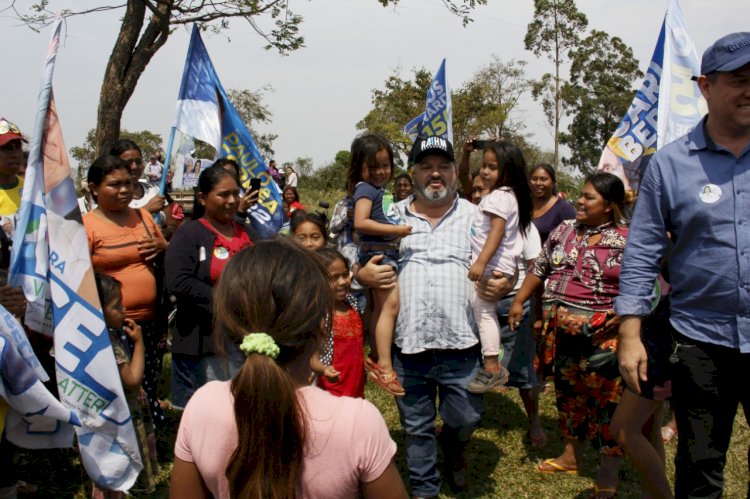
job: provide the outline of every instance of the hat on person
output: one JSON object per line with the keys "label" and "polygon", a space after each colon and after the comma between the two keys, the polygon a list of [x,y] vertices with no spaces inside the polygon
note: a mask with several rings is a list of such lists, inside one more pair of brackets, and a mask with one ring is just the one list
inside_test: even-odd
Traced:
{"label": "hat on person", "polygon": [[730,72],[740,68],[750,63],[750,32],[735,32],[727,35],[719,39],[705,51],[702,57],[701,68],[701,75],[707,75],[716,72]]}
{"label": "hat on person", "polygon": [[13,140],[25,140],[21,133],[19,128],[13,123],[4,118],[0,118],[0,146],[4,146],[9,142]]}
{"label": "hat on person", "polygon": [[414,143],[409,156],[413,163],[419,163],[423,158],[429,154],[439,155],[445,157],[454,163],[455,160],[453,147],[450,141],[442,137],[434,136],[430,137],[419,137]]}

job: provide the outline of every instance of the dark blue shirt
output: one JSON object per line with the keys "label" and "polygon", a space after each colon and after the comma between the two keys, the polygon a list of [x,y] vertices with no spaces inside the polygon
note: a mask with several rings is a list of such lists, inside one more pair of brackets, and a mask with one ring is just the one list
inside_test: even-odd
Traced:
{"label": "dark blue shirt", "polygon": [[[395,204],[390,196],[385,200],[385,190],[374,186],[366,182],[360,182],[355,186],[355,190],[353,198],[355,206],[357,201],[362,198],[366,198],[370,200],[372,204],[370,219],[381,224],[392,225],[399,225],[399,218],[394,207]],[[360,232],[360,242],[386,242],[396,240],[396,236],[371,235]]]}
{"label": "dark blue shirt", "polygon": [[705,119],[686,135],[657,151],[647,168],[640,187],[620,274],[620,294],[616,302],[616,312],[621,315],[647,315],[650,311],[652,291],[661,260],[668,246],[667,231],[671,232],[673,245],[670,251],[668,268],[672,287],[671,302],[671,324],[682,334],[696,340],[738,349],[744,353],[750,352],[750,143],[738,156],[713,142],[705,132]]}

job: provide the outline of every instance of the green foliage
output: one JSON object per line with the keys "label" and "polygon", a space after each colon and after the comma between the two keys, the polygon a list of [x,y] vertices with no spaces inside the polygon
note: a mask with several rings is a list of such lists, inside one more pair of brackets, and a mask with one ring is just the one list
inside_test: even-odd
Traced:
{"label": "green foliage", "polygon": [[313,161],[311,157],[297,157],[294,161],[290,163],[295,172],[301,177],[304,178],[310,177],[313,173]]}
{"label": "green foliage", "polygon": [[[514,116],[519,99],[530,89],[531,83],[525,76],[525,62],[513,59],[506,62],[494,55],[489,64],[479,69],[467,83],[452,92],[452,117],[454,136],[454,144],[458,153],[465,140],[484,134],[491,136],[501,136],[512,140],[524,137],[525,124]],[[424,68],[413,69],[413,80],[404,80],[396,73],[387,78],[382,89],[375,89],[372,93],[373,109],[357,124],[357,128],[381,134],[393,144],[396,151],[407,156],[413,142],[401,131],[407,122],[424,111],[426,95],[433,75]],[[402,158],[397,158],[395,167],[403,166]]]}
{"label": "green foliage", "polygon": [[510,58],[507,62],[500,59],[497,55],[493,55],[489,64],[479,69],[455,94],[453,101],[453,118],[455,141],[459,145],[469,138],[484,134],[489,136],[510,138],[524,136],[525,122],[516,118],[514,112],[520,99],[531,87],[531,81],[526,78],[525,69],[527,62]]}
{"label": "green foliage", "polygon": [[[442,0],[443,5],[453,14],[461,18],[465,28],[473,20],[470,15],[473,9],[480,5],[486,5],[488,0]],[[384,6],[395,5],[399,4],[399,0],[378,0],[378,2]]]}
{"label": "green foliage", "polygon": [[643,76],[631,49],[619,37],[611,37],[605,32],[593,30],[577,49],[571,52],[571,81],[563,87],[563,98],[570,114],[574,116],[567,133],[561,134],[561,141],[571,149],[571,156],[563,160],[564,164],[577,168],[585,175],[595,170],[604,147],[631,103],[634,95],[633,84]]}
{"label": "green foliage", "polygon": [[373,109],[357,124],[357,129],[379,134],[388,140],[393,145],[396,158],[397,165],[404,165],[400,155],[408,156],[412,143],[408,136],[402,132],[404,125],[424,111],[426,95],[432,79],[432,75],[426,68],[417,68],[413,70],[413,80],[402,79],[399,75],[400,70],[395,70],[393,74],[386,79],[383,89],[373,89],[372,94]]}
{"label": "green foliage", "polygon": [[559,165],[560,124],[563,113],[562,104],[562,92],[561,88],[563,81],[560,75],[560,68],[569,52],[579,45],[580,34],[587,28],[588,21],[585,15],[577,10],[574,0],[534,0],[535,10],[533,20],[528,26],[524,41],[526,49],[538,57],[544,55],[554,63],[555,69],[554,74],[546,73],[541,80],[535,83],[532,94],[535,100],[541,100],[544,112],[550,125],[554,126],[554,158],[553,165]]}
{"label": "green foliage", "polygon": [[337,197],[340,193],[342,197],[345,190],[346,180],[348,172],[350,155],[349,151],[341,150],[336,155],[334,161],[314,171],[304,182],[304,190],[310,189],[319,191],[332,193],[329,197]]}
{"label": "green foliage", "polygon": [[[121,130],[119,137],[121,139],[129,139],[138,144],[141,149],[143,157],[146,161],[156,149],[162,149],[162,140],[161,135],[145,130],[135,132],[131,132],[127,130]],[[83,144],[80,146],[71,147],[70,152],[71,156],[79,163],[79,178],[82,178],[81,173],[86,171],[96,158],[94,145],[96,130],[90,129]],[[114,144],[109,144],[109,148]]]}
{"label": "green foliage", "polygon": [[263,97],[265,92],[273,91],[273,89],[269,84],[256,91],[232,89],[227,92],[228,97],[237,110],[245,125],[246,125],[262,155],[266,158],[272,158],[275,154],[273,147],[273,142],[278,138],[278,134],[268,133],[262,134],[257,131],[256,124],[267,124],[272,122],[273,115],[269,108],[263,104]]}

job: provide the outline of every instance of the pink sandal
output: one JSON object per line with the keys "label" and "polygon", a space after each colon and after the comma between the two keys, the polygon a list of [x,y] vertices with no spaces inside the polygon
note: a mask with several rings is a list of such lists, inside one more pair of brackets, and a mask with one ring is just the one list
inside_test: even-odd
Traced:
{"label": "pink sandal", "polygon": [[395,373],[391,372],[387,373],[375,362],[371,358],[366,358],[364,364],[364,366],[368,376],[374,383],[387,392],[395,396],[404,396],[405,392]]}

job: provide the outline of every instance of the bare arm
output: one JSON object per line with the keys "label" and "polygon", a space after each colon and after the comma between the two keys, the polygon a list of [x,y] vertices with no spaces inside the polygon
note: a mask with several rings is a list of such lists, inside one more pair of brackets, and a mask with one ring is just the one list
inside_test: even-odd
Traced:
{"label": "bare arm", "polygon": [[490,217],[491,223],[491,227],[484,245],[474,264],[471,267],[469,271],[469,279],[473,281],[478,281],[484,273],[487,264],[496,252],[500,245],[504,236],[506,222],[503,218],[493,214],[485,213]]}
{"label": "bare arm", "polygon": [[531,273],[527,273],[521,287],[516,295],[508,315],[509,326],[511,330],[515,330],[515,325],[521,322],[520,321],[523,313],[523,303],[530,298],[536,288],[540,286],[543,282],[541,278]]}
{"label": "bare arm", "polygon": [[641,328],[642,318],[639,316],[631,316],[623,316],[620,324],[619,331],[618,359],[620,367],[620,372],[628,387],[637,394],[640,394],[640,381],[647,381],[647,368],[648,362],[647,353],[641,339]]}
{"label": "bare arm", "polygon": [[365,499],[406,499],[408,496],[402,479],[394,464],[391,462],[384,472],[377,478],[373,481],[362,484]]}
{"label": "bare arm", "polygon": [[369,235],[382,236],[390,236],[403,237],[411,233],[411,226],[403,225],[395,225],[379,223],[370,218],[372,209],[372,200],[365,198],[360,198],[355,202],[354,217],[354,227],[356,231]]}
{"label": "bare arm", "polygon": [[170,499],[203,499],[211,496],[195,464],[191,462],[187,462],[175,457],[171,477],[169,495]]}
{"label": "bare arm", "polygon": [[136,324],[132,319],[125,319],[124,331],[128,337],[133,343],[134,347],[130,363],[119,364],[119,370],[122,381],[124,387],[133,390],[140,388],[143,378],[145,366],[145,349],[141,331],[141,327]]}

